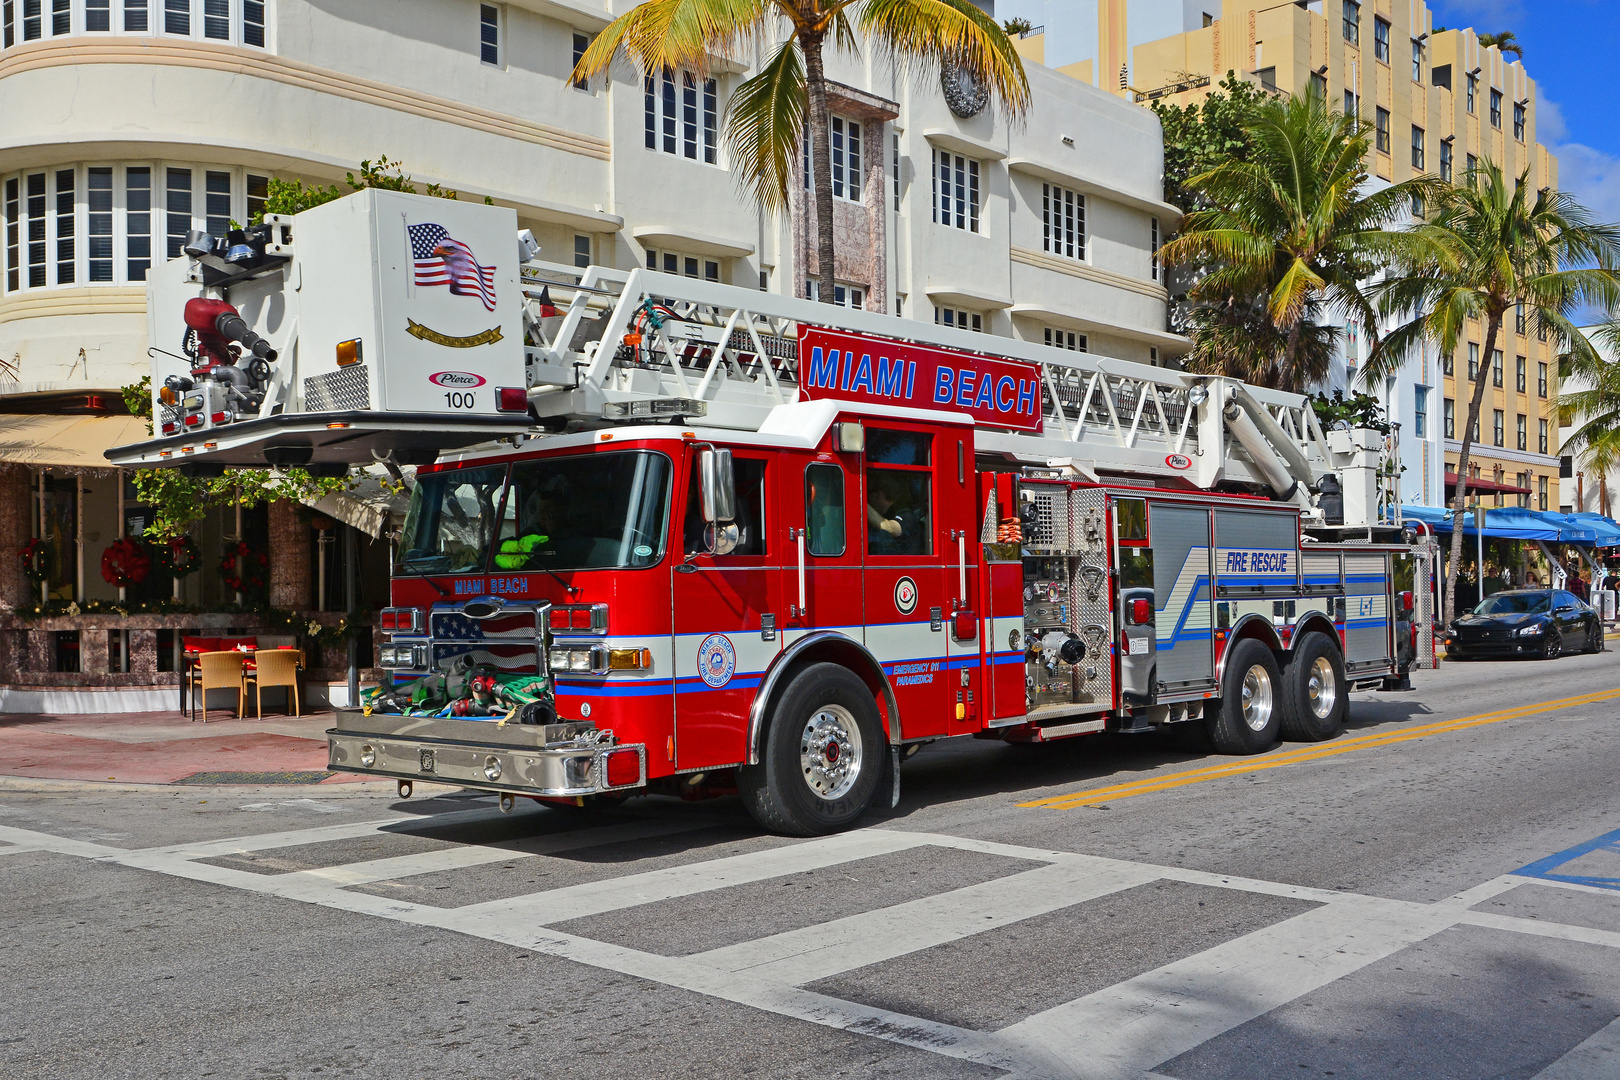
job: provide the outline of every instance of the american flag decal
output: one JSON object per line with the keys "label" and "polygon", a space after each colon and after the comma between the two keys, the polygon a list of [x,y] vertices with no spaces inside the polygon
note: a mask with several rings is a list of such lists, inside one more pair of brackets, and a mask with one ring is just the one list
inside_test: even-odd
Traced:
{"label": "american flag decal", "polygon": [[493,267],[480,264],[467,245],[452,238],[441,225],[429,224],[407,225],[414,265],[414,281],[417,286],[447,286],[452,294],[478,297],[489,312],[496,309],[496,297]]}

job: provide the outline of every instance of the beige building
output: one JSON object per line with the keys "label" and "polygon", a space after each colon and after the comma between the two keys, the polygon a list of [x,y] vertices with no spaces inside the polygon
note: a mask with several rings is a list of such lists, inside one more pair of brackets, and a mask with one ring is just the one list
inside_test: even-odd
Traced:
{"label": "beige building", "polygon": [[[1230,72],[1280,92],[1299,93],[1314,85],[1333,104],[1374,124],[1373,175],[1394,184],[1425,172],[1458,181],[1475,161],[1495,161],[1512,177],[1527,170],[1534,188],[1558,185],[1558,161],[1538,139],[1537,85],[1519,60],[1481,45],[1474,29],[1435,29],[1432,12],[1422,0],[1138,0],[1046,0],[1047,23],[1058,23],[1057,8],[1081,21],[1095,16],[1097,62],[1068,53],[1053,54],[1044,32],[1031,33],[1018,42],[1022,54],[1140,103],[1188,104],[1200,100]],[[1492,502],[1556,510],[1559,506],[1558,427],[1554,404],[1558,390],[1555,354],[1530,321],[1509,316],[1491,363],[1493,378],[1481,410],[1479,441],[1470,469]],[[1388,412],[1402,425],[1403,501],[1439,505],[1451,486],[1439,472],[1454,473],[1470,388],[1466,378],[1481,360],[1485,328],[1474,324],[1454,357],[1423,356],[1385,390]],[[1348,382],[1367,353],[1367,335],[1347,326],[1342,377]],[[1147,41],[1138,26],[1162,29],[1168,19],[1182,30]]]}

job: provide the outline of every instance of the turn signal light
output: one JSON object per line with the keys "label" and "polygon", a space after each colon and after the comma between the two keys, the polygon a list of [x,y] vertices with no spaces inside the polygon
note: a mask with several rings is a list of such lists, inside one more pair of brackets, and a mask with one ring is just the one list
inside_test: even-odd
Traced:
{"label": "turn signal light", "polygon": [[351,339],[336,344],[336,362],[339,367],[346,367],[360,363],[362,359],[362,343],[360,339]]}
{"label": "turn signal light", "polygon": [[640,752],[634,749],[624,749],[609,752],[605,757],[605,781],[607,787],[617,787],[641,783],[641,771]]}
{"label": "turn signal light", "polygon": [[608,670],[650,670],[652,666],[652,657],[651,650],[647,648],[614,648],[609,650]]}
{"label": "turn signal light", "polygon": [[162,403],[171,406],[176,406],[179,402],[179,395],[170,387],[165,386],[159,389],[159,398]]}
{"label": "turn signal light", "polygon": [[952,614],[952,633],[954,638],[959,641],[965,641],[974,640],[977,635],[977,618],[976,613],[970,610],[963,610]]}
{"label": "turn signal light", "polygon": [[1133,625],[1146,625],[1152,622],[1153,614],[1150,601],[1145,598],[1136,598],[1129,601],[1127,616],[1129,622]]}

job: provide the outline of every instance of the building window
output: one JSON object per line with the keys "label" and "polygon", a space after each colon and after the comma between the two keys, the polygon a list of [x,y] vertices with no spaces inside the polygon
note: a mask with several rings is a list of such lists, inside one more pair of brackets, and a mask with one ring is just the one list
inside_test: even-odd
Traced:
{"label": "building window", "polygon": [[1413,169],[1420,170],[1425,169],[1425,134],[1424,129],[1414,125],[1411,130],[1411,163]]}
{"label": "building window", "polygon": [[242,7],[242,40],[245,45],[263,47],[265,43],[265,0],[244,0]]}
{"label": "building window", "polygon": [[164,32],[171,35],[186,36],[191,36],[190,0],[164,0],[165,6]]}
{"label": "building window", "polygon": [[1375,59],[1387,64],[1390,60],[1390,23],[1380,17],[1375,17],[1375,38],[1374,45]]}
{"label": "building window", "polygon": [[498,6],[489,4],[480,4],[480,59],[483,64],[499,67],[501,58],[500,39],[500,12]]}
{"label": "building window", "polygon": [[1516,474],[1516,486],[1526,489],[1517,495],[1517,505],[1522,508],[1529,508],[1531,496],[1530,491],[1532,474],[1528,471],[1523,471]]}
{"label": "building window", "polygon": [[1446,439],[1455,439],[1455,404],[1454,399],[1446,398],[1443,401],[1443,434]]}
{"label": "building window", "polygon": [[20,0],[22,8],[23,41],[39,40],[43,37],[42,14],[42,0]]}
{"label": "building window", "polygon": [[1344,92],[1344,112],[1346,116],[1355,117],[1359,116],[1359,99],[1352,89],[1346,89]]}
{"label": "building window", "polygon": [[1478,159],[1473,153],[1466,155],[1466,178],[1471,184],[1478,168]]}
{"label": "building window", "polygon": [[1042,210],[1043,236],[1043,250],[1070,258],[1084,261],[1086,257],[1086,207],[1084,195],[1055,185],[1043,183]]}
{"label": "building window", "polygon": [[149,29],[149,15],[148,8],[149,0],[124,0],[123,8],[124,14],[123,25],[125,32],[134,33],[146,33]]}
{"label": "building window", "polygon": [[980,166],[978,161],[941,150],[932,151],[933,165],[933,220],[937,223],[975,233],[979,232],[980,216]]}
{"label": "building window", "polygon": [[224,237],[230,231],[231,215],[231,176],[230,172],[209,170],[205,174],[205,230],[213,237]]}
{"label": "building window", "polygon": [[1086,334],[1061,328],[1047,327],[1044,330],[1044,341],[1047,346],[1071,351],[1088,352],[1088,342]]}
{"label": "building window", "polygon": [[56,170],[55,179],[56,226],[56,281],[58,285],[75,283],[75,169]]}
{"label": "building window", "polygon": [[[864,309],[865,291],[864,287],[835,281],[833,305],[858,310]],[[806,281],[806,296],[812,300],[820,301],[819,280],[812,279]]]}
{"label": "building window", "polygon": [[1493,439],[1494,445],[1500,447],[1504,445],[1505,433],[1505,417],[1503,409],[1493,410]]}
{"label": "building window", "polygon": [[1159,352],[1157,347],[1149,347],[1149,360],[1150,366],[1156,367],[1160,366]]}
{"label": "building window", "polygon": [[1423,43],[1417,39],[1411,39],[1412,73],[1412,80],[1416,82],[1422,82]]}
{"label": "building window", "polygon": [[1311,86],[1314,93],[1325,100],[1327,96],[1328,85],[1326,75],[1318,72],[1311,72]]}
{"label": "building window", "polygon": [[27,255],[28,275],[28,288],[44,287],[47,283],[46,240],[46,173],[38,173],[27,176],[27,189],[28,243]]}
{"label": "building window", "polygon": [[151,264],[152,203],[151,178],[151,167],[127,167],[125,171],[125,208],[126,270],[127,280],[131,283],[144,281]]}
{"label": "building window", "polygon": [[246,219],[249,224],[255,224],[262,220],[268,198],[268,176],[248,174],[246,178]]}
{"label": "building window", "polygon": [[229,17],[229,8],[230,0],[203,0],[203,16],[204,36],[209,39],[228,40],[230,36]]}
{"label": "building window", "polygon": [[1160,238],[1159,220],[1155,217],[1150,218],[1151,277],[1152,281],[1160,281],[1160,262],[1159,258]]}
{"label": "building window", "polygon": [[1545,454],[1549,452],[1548,445],[1549,441],[1548,422],[1545,418],[1538,420],[1538,449],[1540,453]]}
{"label": "building window", "polygon": [[[577,68],[590,44],[590,37],[586,34],[575,32],[572,36],[572,67]],[[587,79],[579,78],[572,82],[573,87],[578,90],[589,92],[589,84]]]}
{"label": "building window", "polygon": [[113,171],[112,167],[92,167],[87,170],[86,229],[87,280],[92,283],[109,283],[113,281]]}
{"label": "building window", "polygon": [[1538,478],[1538,492],[1539,502],[1538,509],[1544,511],[1548,509],[1548,478],[1545,474]]}
{"label": "building window", "polygon": [[1500,129],[1502,125],[1501,107],[1502,101],[1502,92],[1494,88],[1490,90],[1490,122],[1494,128]]}
{"label": "building window", "polygon": [[1528,444],[1527,435],[1527,418],[1525,414],[1517,414],[1516,419],[1516,445],[1517,449],[1522,451],[1527,449]]}
{"label": "building window", "polygon": [[1375,142],[1377,151],[1384,153],[1390,153],[1390,111],[1378,106],[1375,112]]}
{"label": "building window", "polygon": [[168,168],[166,179],[166,211],[167,259],[173,259],[181,255],[186,234],[191,229],[192,211],[192,175],[189,169]]}
{"label": "building window", "polygon": [[[127,34],[147,34],[155,30],[170,36],[198,38],[263,48],[265,44],[266,0],[118,0],[0,0],[0,44],[8,48],[16,45],[20,20],[22,41],[42,40],[48,29],[51,37],[75,34],[106,34],[118,29]],[[152,11],[159,11],[160,23],[153,25]]]}
{"label": "building window", "polygon": [[1514,105],[1514,137],[1520,141],[1524,141],[1526,124],[1526,105],[1517,101]]}
{"label": "building window", "polygon": [[70,6],[70,0],[52,0],[52,36],[60,36],[70,34],[72,27],[72,14]]}
{"label": "building window", "polygon": [[1480,346],[1475,343],[1469,343],[1468,350],[1469,355],[1468,366],[1468,378],[1471,383],[1478,378],[1479,370],[1479,356]]}
{"label": "building window", "polygon": [[1419,438],[1426,438],[1427,420],[1427,405],[1430,389],[1429,387],[1417,386],[1414,393],[1414,435]]}
{"label": "building window", "polygon": [[680,72],[678,96],[676,73],[667,70],[644,79],[644,130],[646,148],[694,160],[701,160],[709,165],[717,163],[717,135],[718,129],[717,84],[714,78],[699,80],[689,72]]}
{"label": "building window", "polygon": [[592,237],[587,234],[575,234],[573,246],[574,256],[574,265],[578,268],[584,268],[590,266],[592,261]]}
{"label": "building window", "polygon": [[111,0],[86,0],[85,7],[85,32],[111,32]]}
{"label": "building window", "polygon": [[1477,75],[1469,74],[1466,78],[1466,111],[1471,115],[1476,112],[1476,101],[1478,81]]}
{"label": "building window", "polygon": [[1451,182],[1453,175],[1453,145],[1451,139],[1441,141],[1440,147],[1440,178],[1446,182]]}
{"label": "building window", "polygon": [[[829,119],[829,148],[833,194],[836,199],[859,203],[861,199],[862,177],[862,125],[858,121],[832,115]],[[805,190],[812,189],[811,156],[810,142],[808,133],[803,143]]]}
{"label": "building window", "polygon": [[20,217],[20,184],[18,178],[11,178],[5,181],[4,187],[6,288],[8,292],[15,292],[20,290],[20,266],[19,262],[21,226]]}
{"label": "building window", "polygon": [[1525,307],[1523,301],[1516,302],[1514,319],[1515,333],[1521,336],[1525,334],[1527,325]]}
{"label": "building window", "polygon": [[1516,388],[1517,392],[1523,394],[1526,390],[1526,358],[1519,355],[1516,359]]}
{"label": "building window", "polygon": [[1545,362],[1538,362],[1538,397],[1545,399],[1548,395],[1548,364]]}
{"label": "building window", "polygon": [[1494,350],[1492,354],[1492,382],[1494,387],[1501,388],[1503,385],[1503,355],[1501,350]]}
{"label": "building window", "polygon": [[901,167],[900,142],[898,134],[893,134],[891,138],[891,146],[893,177],[893,188],[894,210],[899,213],[901,206]]}
{"label": "building window", "polygon": [[936,324],[982,333],[983,327],[982,313],[936,306],[934,320]]}
{"label": "building window", "polygon": [[680,253],[647,249],[646,254],[646,264],[649,269],[669,274],[714,282],[720,282],[720,265],[718,261]]}
{"label": "building window", "polygon": [[1454,358],[1452,354],[1447,354],[1441,357],[1442,371],[1444,376],[1454,376]]}
{"label": "building window", "polygon": [[1343,39],[1353,46],[1359,46],[1360,4],[1354,0],[1343,0],[1342,7],[1342,29]]}

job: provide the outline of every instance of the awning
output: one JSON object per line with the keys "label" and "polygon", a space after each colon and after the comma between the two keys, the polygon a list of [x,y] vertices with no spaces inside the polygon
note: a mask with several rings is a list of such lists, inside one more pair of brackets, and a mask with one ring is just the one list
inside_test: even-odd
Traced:
{"label": "awning", "polygon": [[[1576,544],[1594,544],[1598,538],[1596,531],[1584,523],[1575,521],[1571,515],[1512,507],[1486,508],[1484,535],[1489,537],[1527,541],[1547,541]],[[1424,506],[1401,506],[1402,518],[1426,522],[1436,533],[1451,533],[1453,520],[1452,512],[1444,508]],[[1464,514],[1464,536],[1477,536],[1473,512]]]}
{"label": "awning", "polygon": [[[1467,487],[1469,491],[1476,491],[1490,493],[1517,494],[1531,494],[1531,489],[1527,487],[1521,487],[1476,477],[1469,479]],[[1447,471],[1444,476],[1445,487],[1454,489],[1457,484],[1457,476],[1455,472]],[[1490,522],[1487,518],[1487,529]]]}
{"label": "awning", "polygon": [[106,469],[110,467],[105,453],[113,447],[150,439],[146,418],[125,415],[119,416],[0,414],[0,461],[42,466]]}
{"label": "awning", "polygon": [[1601,547],[1620,546],[1620,523],[1609,517],[1593,512],[1576,512],[1565,516],[1572,518],[1582,526],[1593,530],[1597,535],[1596,546]]}
{"label": "awning", "polygon": [[372,466],[353,473],[350,482],[354,485],[351,489],[301,501],[322,513],[375,537],[381,537],[402,521],[408,506],[414,469],[404,469],[407,486],[403,492],[397,492],[390,476],[381,466]]}

